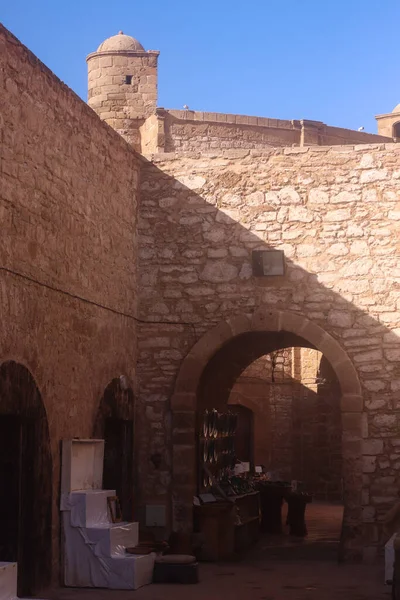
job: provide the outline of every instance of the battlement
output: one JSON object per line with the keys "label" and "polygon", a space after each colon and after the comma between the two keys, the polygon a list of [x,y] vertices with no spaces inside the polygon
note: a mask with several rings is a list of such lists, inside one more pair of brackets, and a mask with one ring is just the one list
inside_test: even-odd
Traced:
{"label": "battlement", "polygon": [[149,123],[142,128],[142,153],[146,154],[158,152],[184,152],[199,151],[203,152],[228,149],[256,149],[288,147],[320,146],[392,142],[392,138],[384,136],[330,126],[319,121],[305,120],[286,120],[252,116],[184,110],[157,108],[156,113],[148,119]]}

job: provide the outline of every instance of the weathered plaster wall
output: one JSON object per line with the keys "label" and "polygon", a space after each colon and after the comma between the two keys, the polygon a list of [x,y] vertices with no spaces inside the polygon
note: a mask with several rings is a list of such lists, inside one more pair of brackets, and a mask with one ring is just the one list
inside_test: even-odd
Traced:
{"label": "weathered plaster wall", "polygon": [[[209,151],[219,149],[263,149],[271,147],[349,144],[391,141],[391,138],[387,138],[373,134],[328,126],[323,123],[305,120],[285,120],[217,113],[210,113],[187,110],[167,110],[159,108],[156,113],[159,124],[158,131],[152,130],[151,135],[156,136],[158,151],[173,152]],[[142,150],[146,155],[146,144],[142,144]]]}
{"label": "weathered plaster wall", "polygon": [[60,439],[74,437],[91,437],[99,402],[108,383],[123,373],[135,381],[136,331],[131,315],[135,315],[137,298],[136,287],[136,210],[139,161],[132,149],[68,88],[64,85],[6,30],[0,28],[1,173],[0,184],[1,235],[0,240],[0,361],[14,360],[27,366],[35,379],[44,402],[49,426],[53,463],[53,548],[54,576],[58,577],[59,451]]}
{"label": "weathered plaster wall", "polygon": [[[400,385],[399,301],[398,237],[400,214],[400,147],[394,144],[371,146],[273,150],[269,151],[228,151],[218,154],[180,156],[159,155],[143,169],[140,220],[140,313],[142,318],[172,322],[158,327],[156,336],[148,325],[140,329],[140,373],[141,399],[148,418],[142,432],[143,462],[147,470],[145,495],[167,502],[168,492],[161,491],[169,482],[171,456],[167,454],[159,472],[147,468],[147,456],[158,448],[164,452],[171,440],[165,423],[169,422],[169,402],[183,357],[201,336],[223,321],[264,308],[287,311],[306,317],[336,339],[354,364],[362,384],[364,401],[364,412],[347,413],[343,426],[355,457],[363,454],[363,535],[366,555],[373,554],[380,535],[377,521],[396,498],[399,486],[398,467],[400,461],[398,392]],[[251,250],[279,248],[285,252],[287,263],[286,276],[274,278],[254,278],[251,269]],[[184,412],[173,425],[173,436],[190,439],[193,416],[188,412],[185,423]],[[185,478],[183,461],[179,468],[180,477]],[[189,464],[186,477],[192,477]]]}

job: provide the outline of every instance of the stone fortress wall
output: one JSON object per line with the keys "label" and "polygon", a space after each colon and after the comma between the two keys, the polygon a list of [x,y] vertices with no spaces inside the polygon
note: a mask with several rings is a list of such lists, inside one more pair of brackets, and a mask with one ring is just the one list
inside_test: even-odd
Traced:
{"label": "stone fortress wall", "polygon": [[[358,501],[363,513],[357,517],[365,555],[372,556],[382,538],[378,521],[396,499],[400,483],[397,470],[400,459],[398,442],[400,371],[400,273],[398,267],[398,237],[400,214],[400,148],[397,144],[259,150],[228,150],[217,154],[157,155],[142,170],[141,205],[139,220],[140,284],[140,315],[143,320],[172,322],[159,327],[156,335],[147,324],[139,327],[139,363],[141,414],[146,416],[142,424],[141,441],[143,457],[172,447],[172,455],[167,455],[160,471],[143,471],[145,497],[151,502],[168,502],[170,492],[164,488],[171,475],[171,461],[179,477],[191,481],[193,466],[189,462],[191,393],[187,392],[187,417],[169,431],[170,404],[184,357],[203,335],[238,316],[269,309],[289,312],[307,318],[335,339],[354,365],[362,387],[362,401],[351,406],[342,416],[344,435],[362,462],[361,480],[353,476],[353,486],[363,488]],[[281,249],[286,255],[286,272],[284,277],[258,278],[252,275],[251,254],[254,249]],[[174,449],[174,436],[185,441],[179,450]]]}
{"label": "stone fortress wall", "polygon": [[[151,162],[143,159],[8,32],[1,27],[1,194],[2,234],[0,243],[2,316],[1,361],[14,360],[29,368],[43,398],[49,425],[53,463],[53,575],[57,575],[59,527],[57,493],[60,473],[59,442],[63,437],[92,437],[99,401],[108,382],[124,373],[132,380],[138,396],[136,432],[140,503],[167,507],[168,527],[178,522],[176,484],[184,488],[191,508],[193,493],[193,407],[177,412],[171,401],[181,372],[194,349],[216,326],[225,331],[234,319],[262,321],[258,311],[285,311],[286,320],[307,319],[322,330],[325,350],[336,348],[335,371],[342,373],[341,385],[354,368],[362,385],[362,399],[353,384],[346,390],[342,413],[348,482],[353,495],[349,505],[358,542],[361,529],[364,554],[372,557],[382,539],[378,520],[397,496],[400,458],[398,393],[400,389],[398,226],[400,215],[400,146],[393,144],[322,146],[270,149],[211,149],[211,153],[155,153]],[[157,114],[147,114],[148,105],[154,106],[155,74],[143,73],[138,80],[131,68],[107,85],[128,85],[132,106],[121,106],[127,122],[112,122],[120,117],[105,111],[101,117],[137,145],[139,132],[149,154],[158,150],[163,125]],[[286,257],[286,276],[272,279],[252,277],[251,250],[282,249]],[[125,102],[127,96],[115,98],[110,88],[100,102]],[[158,452],[163,458],[157,470],[149,458]],[[171,112],[171,123],[188,121]],[[135,100],[136,84],[146,96]],[[135,326],[136,309],[145,323]],[[140,69],[146,68],[147,56],[140,56]],[[135,59],[144,49],[129,49]],[[92,81],[111,76],[101,71]],[[194,393],[182,394],[182,406]],[[236,123],[237,131],[253,125]],[[120,80],[131,74],[131,84]],[[291,127],[281,129],[292,136]]]}
{"label": "stone fortress wall", "polygon": [[97,50],[87,57],[88,69],[88,103],[102,119],[115,129],[137,150],[145,155],[162,152],[175,152],[208,151],[232,148],[261,149],[271,147],[354,144],[393,141],[387,129],[380,135],[328,126],[320,122],[308,120],[285,120],[188,110],[170,110],[157,107],[158,51],[146,51],[136,39],[120,32],[101,43]]}
{"label": "stone fortress wall", "polygon": [[261,149],[271,147],[356,144],[393,141],[390,137],[328,126],[323,123],[309,120],[285,120],[218,113],[214,113],[186,110],[167,110],[158,108],[152,122],[157,122],[157,129],[152,129],[151,136],[156,136],[156,149],[154,149],[154,138],[152,137],[152,149],[148,147],[148,136],[142,137],[142,153],[157,152],[184,152],[209,151],[225,149]]}
{"label": "stone fortress wall", "polygon": [[[96,415],[104,389],[112,379],[123,374],[136,382],[136,326],[130,315],[135,315],[137,308],[137,194],[140,160],[131,147],[5,29],[0,26],[1,169],[0,186],[1,235],[0,240],[0,304],[1,310],[0,363],[11,360],[28,367],[38,387],[47,413],[53,466],[53,577],[57,582],[59,570],[59,512],[60,440],[75,437],[92,437]],[[5,405],[0,397],[0,416]]]}

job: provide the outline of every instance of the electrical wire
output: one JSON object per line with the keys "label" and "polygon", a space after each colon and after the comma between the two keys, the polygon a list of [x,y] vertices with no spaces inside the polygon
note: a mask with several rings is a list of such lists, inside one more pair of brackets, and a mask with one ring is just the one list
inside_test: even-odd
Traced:
{"label": "electrical wire", "polygon": [[0,270],[7,273],[23,279],[39,286],[61,294],[82,302],[92,305],[120,316],[128,318],[138,323],[149,325],[155,324],[172,325],[182,325],[191,327],[196,338],[197,336],[195,326],[193,323],[178,321],[162,321],[156,320],[148,321],[137,317],[129,313],[124,312],[88,299],[60,288],[49,285],[34,278],[6,267],[0,266]]}

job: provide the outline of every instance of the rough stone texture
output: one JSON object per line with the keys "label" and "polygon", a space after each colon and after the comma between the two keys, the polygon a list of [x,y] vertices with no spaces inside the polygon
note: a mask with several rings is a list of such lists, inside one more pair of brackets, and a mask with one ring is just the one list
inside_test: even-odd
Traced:
{"label": "rough stone texture", "polygon": [[[156,137],[155,144],[160,152],[172,152],[209,151],[227,149],[264,149],[270,147],[372,143],[392,141],[391,133],[388,137],[328,126],[320,122],[292,120],[285,120],[218,113],[210,113],[187,110],[167,110],[159,108],[156,115],[158,122],[158,130],[152,128],[151,135]],[[146,155],[151,151],[142,142],[142,150]]]}
{"label": "rough stone texture", "polygon": [[0,361],[13,360],[26,366],[36,381],[47,413],[53,464],[53,576],[57,581],[59,574],[59,516],[60,439],[92,436],[97,409],[105,388],[112,379],[123,374],[135,381],[136,348],[134,315],[137,301],[136,274],[136,209],[139,160],[129,145],[105,124],[70,90],[4,29],[0,28],[1,175],[0,194],[1,231],[0,246],[0,304],[1,308]]}
{"label": "rough stone texture", "polygon": [[[252,327],[261,330],[291,327],[325,354],[333,366],[342,388],[343,457],[348,510],[354,512],[353,527],[360,526],[362,519],[356,508],[361,501],[349,491],[361,485],[362,440],[382,440],[383,448],[363,478],[364,489],[369,491],[368,504],[376,509],[376,520],[363,526],[363,536],[375,545],[380,538],[375,525],[397,494],[397,469],[398,404],[393,386],[400,378],[398,330],[400,326],[398,285],[400,281],[397,259],[398,212],[400,197],[400,147],[391,145],[273,150],[264,152],[235,150],[206,155],[159,155],[143,169],[140,222],[141,290],[140,310],[142,318],[172,323],[159,326],[156,336],[147,325],[140,333],[140,379],[142,402],[168,417],[170,396],[183,358],[194,345],[174,393],[174,411],[190,414],[196,402],[192,382],[197,381],[210,350],[210,336],[216,349],[235,335]],[[286,272],[284,277],[258,278],[252,276],[251,251],[281,249],[286,255]],[[157,430],[157,441],[149,433],[156,424],[144,423],[143,450],[145,457],[156,446],[163,449],[174,441],[167,434]],[[156,472],[148,472],[145,495],[157,496],[161,480]],[[188,482],[192,475],[190,444],[185,448]],[[353,377],[354,364],[361,382],[364,402],[361,398]],[[331,336],[329,340],[305,323],[307,319]],[[277,311],[284,311],[284,323],[276,326]],[[257,314],[273,309],[271,321]],[[165,473],[168,469],[172,454],[165,457]],[[206,335],[203,342],[194,343],[218,325],[214,332]],[[238,317],[233,330],[229,324],[234,316]],[[193,492],[188,484],[187,497]]]}
{"label": "rough stone texture", "polygon": [[[2,234],[0,242],[2,329],[0,336],[0,360],[14,360],[28,366],[38,386],[47,412],[53,462],[53,544],[54,576],[58,569],[58,521],[59,443],[62,438],[92,435],[99,402],[108,383],[123,373],[134,381],[137,371],[141,387],[136,434],[140,449],[136,462],[141,475],[141,503],[166,504],[168,524],[190,524],[196,479],[195,429],[198,385],[210,359],[233,341],[238,354],[242,335],[248,335],[244,368],[260,355],[300,344],[318,348],[330,362],[341,385],[342,451],[348,533],[370,551],[380,542],[379,519],[397,494],[400,457],[398,434],[400,374],[400,325],[398,249],[400,147],[393,145],[298,148],[264,151],[240,149],[202,153],[176,156],[160,155],[142,168],[133,150],[13,37],[1,27],[1,196]],[[161,116],[154,118],[157,52],[139,56],[104,55],[90,57],[91,104],[101,117],[138,148],[142,138],[146,152],[163,150],[165,142]],[[285,276],[271,279],[252,277],[251,250],[283,249],[287,259]],[[299,145],[321,143],[323,130],[320,123],[300,125]],[[245,117],[236,117],[233,129],[241,139],[256,124]],[[136,362],[136,330],[133,318],[140,293],[140,356]],[[139,169],[142,181],[138,225],[141,243],[138,247],[136,216]],[[253,356],[251,350],[259,332],[267,348]],[[278,122],[257,120],[257,127],[280,129]],[[157,453],[162,459],[158,469],[150,458]],[[136,260],[140,260],[140,282],[136,281]],[[237,376],[235,361],[225,363]],[[120,82],[127,75],[133,75],[130,85]],[[365,142],[365,133],[355,138]],[[247,148],[254,143],[248,135]]]}

